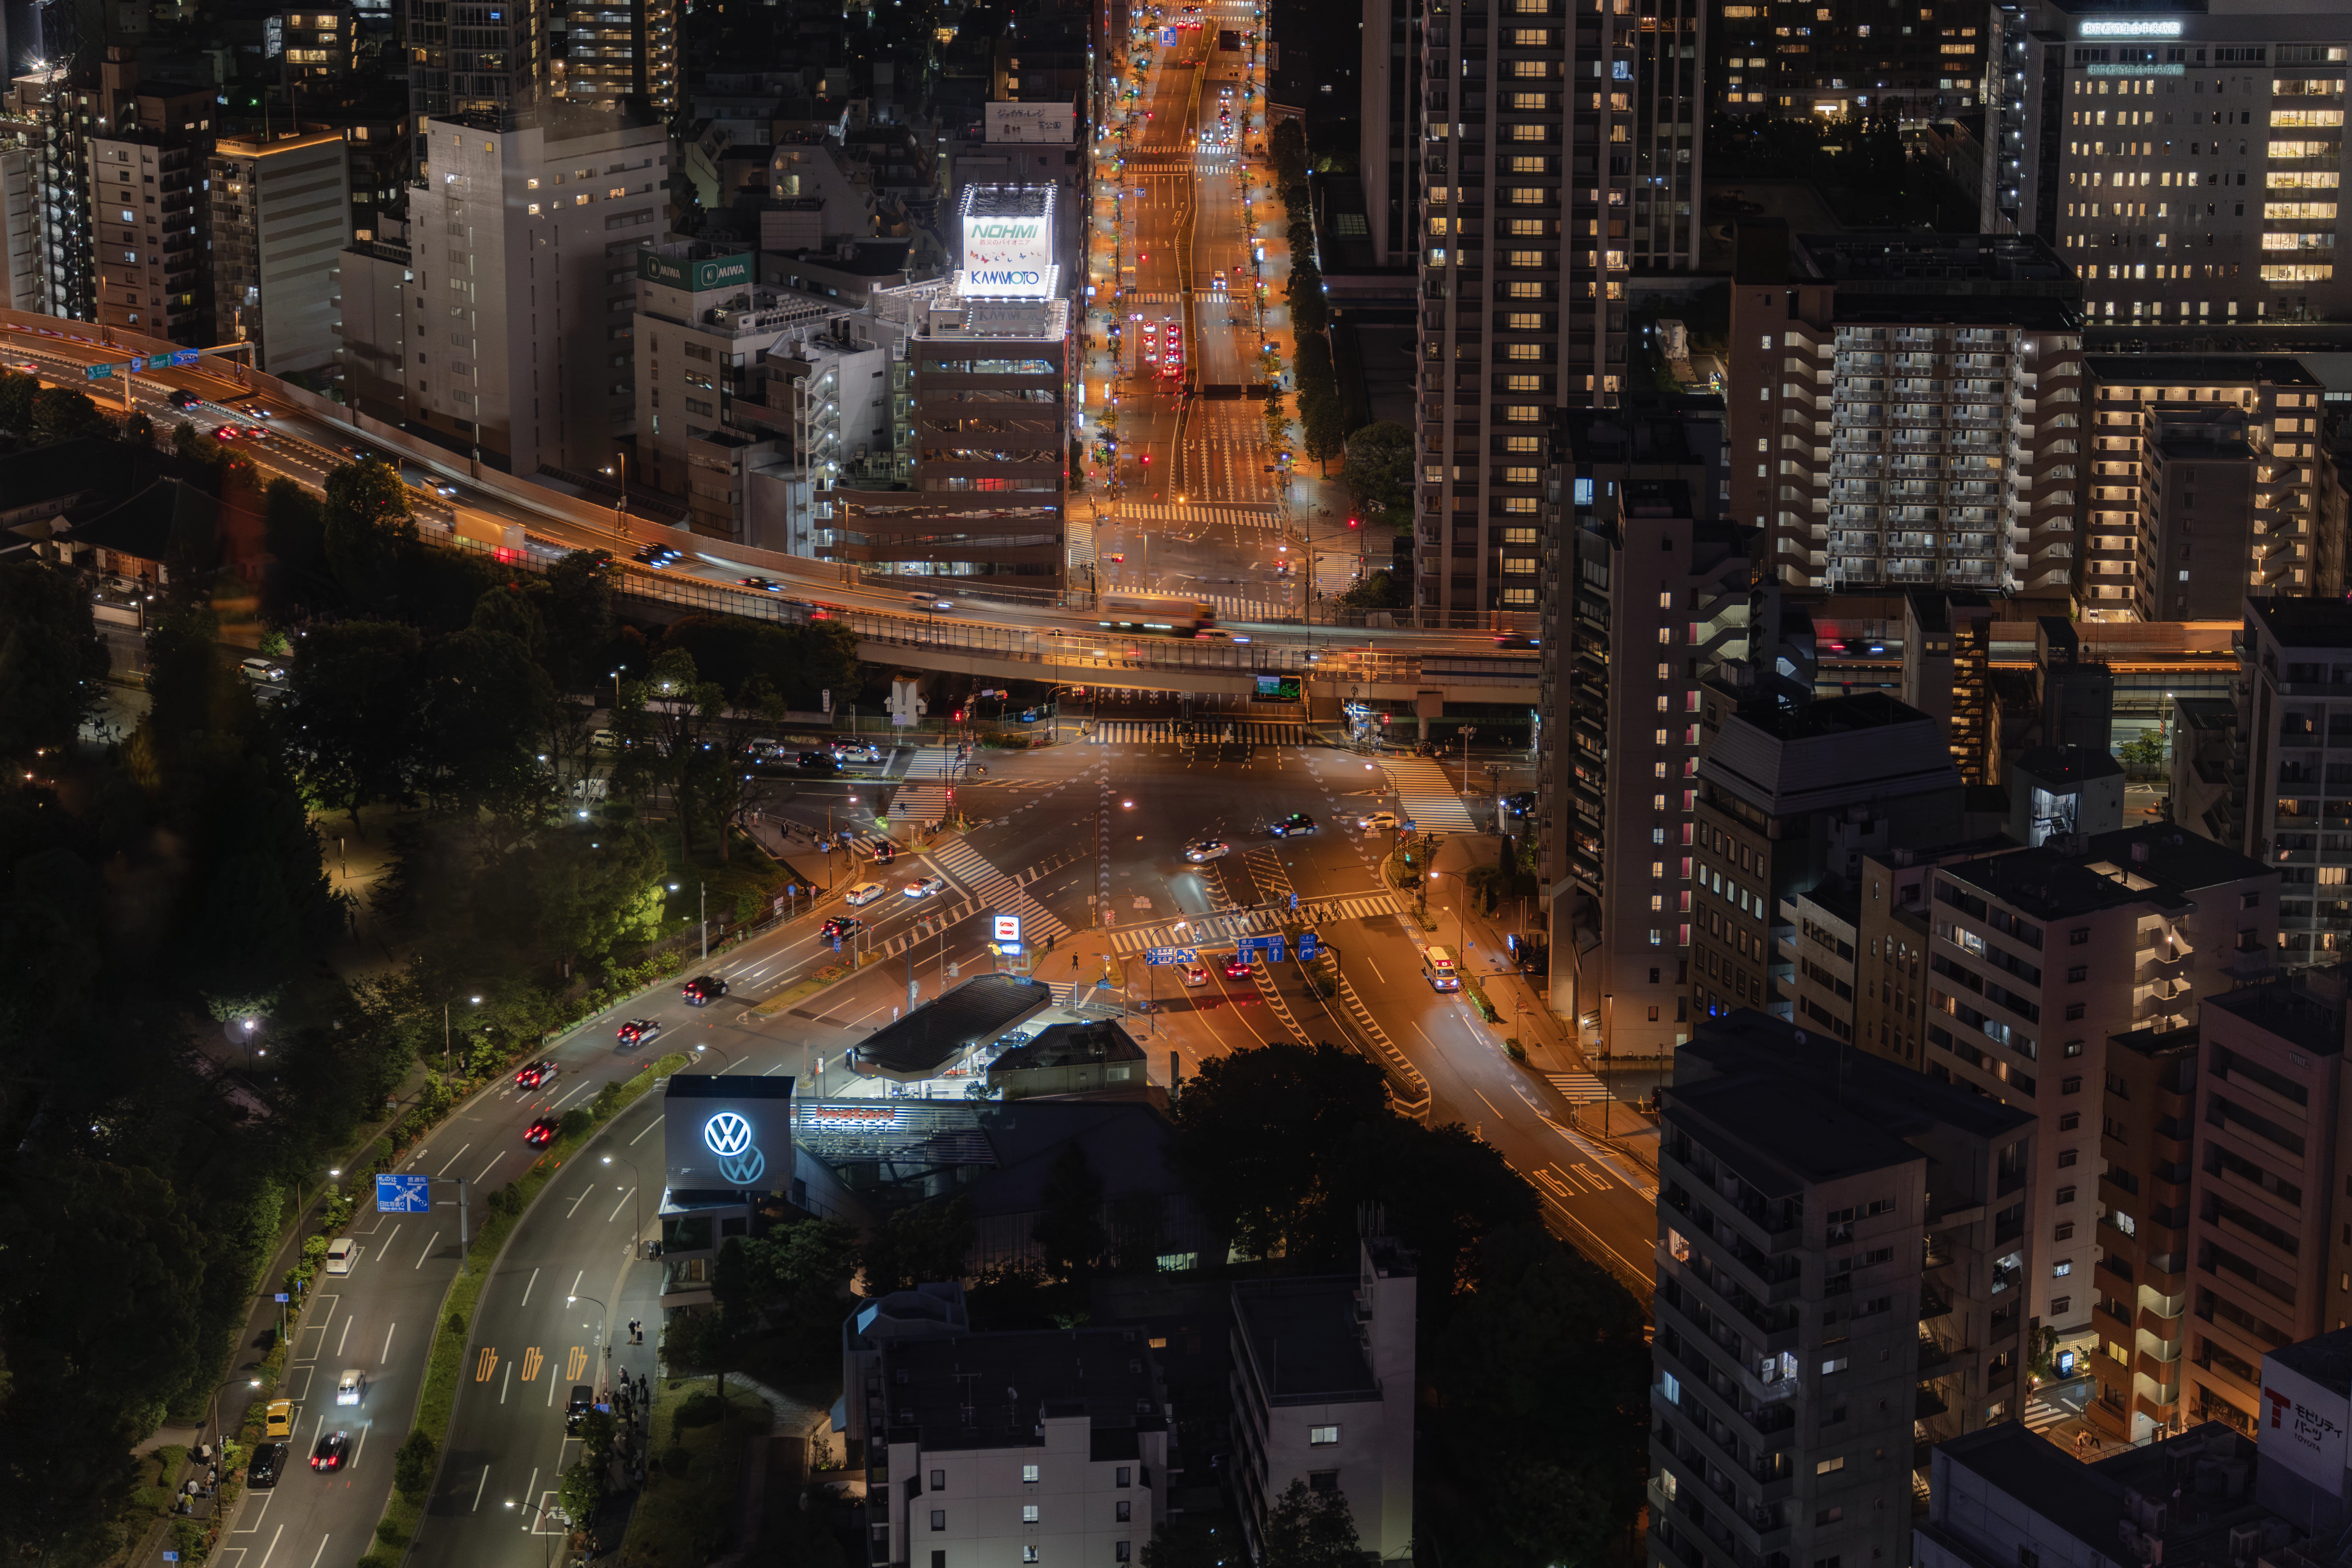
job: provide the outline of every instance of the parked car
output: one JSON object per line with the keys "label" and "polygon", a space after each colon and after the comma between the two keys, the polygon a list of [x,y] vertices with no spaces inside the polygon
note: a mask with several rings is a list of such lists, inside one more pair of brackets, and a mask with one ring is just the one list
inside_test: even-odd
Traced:
{"label": "parked car", "polygon": [[330,1242],[324,1258],[325,1272],[331,1275],[350,1275],[359,1254],[359,1247],[351,1237],[337,1237]]}
{"label": "parked car", "polygon": [[291,1400],[278,1399],[268,1402],[265,1408],[264,1422],[264,1438],[268,1439],[290,1437],[294,1415],[294,1407]]}
{"label": "parked car", "polygon": [[283,1442],[264,1442],[256,1446],[248,1467],[247,1486],[254,1489],[264,1489],[275,1487],[279,1478],[287,1454],[288,1445]]}
{"label": "parked car", "polygon": [[576,1433],[584,1418],[594,1407],[593,1390],[590,1385],[577,1384],[572,1387],[567,1405],[566,1415],[567,1431]]}
{"label": "parked car", "polygon": [[682,999],[691,1005],[704,1005],[728,994],[730,988],[727,982],[716,976],[706,974],[697,976],[686,983],[681,991]]}
{"label": "parked car", "polygon": [[241,674],[247,679],[261,684],[281,684],[286,679],[286,670],[278,661],[265,658],[256,657],[243,659],[239,667]]}

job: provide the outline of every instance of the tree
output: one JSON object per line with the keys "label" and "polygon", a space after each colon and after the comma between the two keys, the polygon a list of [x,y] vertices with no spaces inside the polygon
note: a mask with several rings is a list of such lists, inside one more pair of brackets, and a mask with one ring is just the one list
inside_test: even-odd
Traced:
{"label": "tree", "polygon": [[96,705],[110,662],[106,646],[96,631],[89,595],[74,573],[35,558],[20,557],[0,565],[0,757],[21,763],[41,751],[69,747]]}
{"label": "tree", "polygon": [[215,767],[188,838],[189,871],[182,901],[180,938],[173,946],[190,986],[211,996],[235,998],[269,995],[305,972],[341,924],[341,915],[324,868],[320,840],[287,767],[273,751],[257,749]]}
{"label": "tree", "polygon": [[32,402],[41,388],[37,377],[14,372],[0,372],[0,426],[21,435],[29,435],[33,430]]}
{"label": "tree", "polygon": [[1337,1490],[1312,1490],[1303,1479],[1294,1479],[1266,1516],[1260,1568],[1359,1568],[1364,1557],[1344,1495]]}
{"label": "tree", "polygon": [[437,1458],[437,1445],[430,1434],[420,1427],[413,1430],[395,1452],[394,1479],[396,1488],[409,1497],[419,1497],[430,1487]]}
{"label": "tree", "polygon": [[695,820],[698,791],[709,773],[733,763],[730,748],[710,739],[728,704],[722,688],[700,677],[693,656],[682,649],[668,649],[656,656],[647,679],[624,684],[620,729],[640,743],[625,751],[614,771],[615,785],[628,790],[659,784],[668,787],[678,825],[680,856],[691,855],[690,824]]}
{"label": "tree", "polygon": [[1366,609],[1391,609],[1408,607],[1410,602],[1407,590],[1388,570],[1377,570],[1351,585],[1338,596],[1338,604]]}
{"label": "tree", "polygon": [[1381,1069],[1351,1052],[1328,1044],[1308,1047],[1282,1043],[1207,1059],[1178,1104],[1172,1161],[1212,1225],[1254,1257],[1276,1257],[1307,1234],[1307,1211],[1324,1190],[1326,1165],[1354,1127],[1391,1117]]}
{"label": "tree", "polygon": [[1057,1155],[1040,1193],[1045,1210],[1033,1227],[1033,1237],[1042,1248],[1048,1269],[1066,1280],[1085,1279],[1099,1267],[1110,1242],[1101,1218],[1103,1184],[1080,1145],[1072,1142]]}
{"label": "tree", "polygon": [[[1277,381],[1269,381],[1264,411],[1267,444],[1277,450],[1285,444],[1287,429],[1287,414],[1283,393]],[[1278,363],[1275,374],[1279,374]]]}
{"label": "tree", "polygon": [[633,822],[618,826],[542,829],[502,859],[499,875],[483,879],[480,895],[484,918],[510,933],[530,933],[539,950],[571,964],[608,965],[662,934],[663,868],[661,852],[643,827]]}
{"label": "tree", "polygon": [[539,605],[546,638],[542,658],[559,692],[588,691],[609,682],[611,667],[603,660],[614,629],[612,568],[599,552],[575,551],[562,557],[530,585],[531,595]]}
{"label": "tree", "polygon": [[1158,1529],[1143,1548],[1140,1558],[1142,1568],[1224,1568],[1229,1559],[1237,1556],[1234,1549],[1220,1538],[1220,1529],[1205,1516],[1195,1514],[1172,1518]]}
{"label": "tree", "polygon": [[553,793],[553,777],[536,757],[554,700],[551,683],[520,638],[507,631],[472,628],[436,639],[424,649],[420,667],[423,721],[418,753],[422,775],[435,794],[452,803],[492,809],[509,816],[536,820]]}
{"label": "tree", "polygon": [[353,603],[371,608],[387,607],[398,598],[398,568],[419,539],[406,488],[391,464],[373,459],[342,465],[327,475],[321,521],[325,557],[337,583]]}
{"label": "tree", "polygon": [[411,627],[379,621],[357,620],[312,627],[300,645],[289,673],[288,695],[279,706],[281,721],[303,785],[322,804],[350,812],[355,832],[364,837],[358,810],[372,801],[406,800],[420,757],[424,722],[416,690],[422,640]]}
{"label": "tree", "polygon": [[151,417],[142,411],[135,411],[121,425],[121,439],[142,447],[152,447],[156,438],[156,427]]}
{"label": "tree", "polygon": [[826,1325],[838,1322],[838,1304],[856,1269],[860,1247],[856,1231],[837,1222],[810,1219],[772,1227],[765,1236],[742,1242],[748,1289],[763,1311]]}
{"label": "tree", "polygon": [[965,1276],[968,1257],[977,1235],[970,1199],[960,1196],[951,1200],[929,1202],[889,1215],[860,1250],[859,1258],[866,1292],[872,1297],[911,1289],[922,1283],[959,1280]]}
{"label": "tree", "polygon": [[574,1531],[593,1530],[604,1497],[604,1464],[601,1461],[583,1457],[563,1471],[559,1487],[559,1508]]}
{"label": "tree", "polygon": [[265,581],[266,610],[281,622],[292,619],[300,607],[310,607],[331,584],[325,546],[322,502],[290,479],[280,477],[270,480],[263,494],[264,544],[270,559]]}
{"label": "tree", "polygon": [[111,437],[115,432],[114,424],[86,394],[66,387],[46,387],[37,392],[31,400],[31,422],[35,430],[53,442],[89,437]]}
{"label": "tree", "polygon": [[1374,422],[1347,437],[1346,456],[1340,479],[1359,508],[1362,525],[1368,531],[1382,522],[1399,530],[1411,527],[1414,437],[1411,427],[1395,422]]}

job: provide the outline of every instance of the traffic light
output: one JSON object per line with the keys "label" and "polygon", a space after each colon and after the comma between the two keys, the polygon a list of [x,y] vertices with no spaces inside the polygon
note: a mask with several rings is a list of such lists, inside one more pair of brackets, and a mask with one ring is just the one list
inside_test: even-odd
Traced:
{"label": "traffic light", "polygon": [[954,710],[953,715],[954,721],[961,723],[964,719],[964,710],[959,709]]}
{"label": "traffic light", "polygon": [[1360,518],[1351,515],[1347,520],[1347,526],[1351,529],[1360,527]]}

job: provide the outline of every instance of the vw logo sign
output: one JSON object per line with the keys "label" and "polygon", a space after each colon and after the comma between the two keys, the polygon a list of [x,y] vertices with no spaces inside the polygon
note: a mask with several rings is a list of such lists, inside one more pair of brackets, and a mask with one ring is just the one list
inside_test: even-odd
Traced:
{"label": "vw logo sign", "polygon": [[765,1171],[764,1154],[753,1144],[753,1129],[748,1119],[739,1112],[725,1110],[709,1117],[701,1131],[704,1142],[719,1159],[719,1173],[732,1184],[746,1188],[756,1183]]}

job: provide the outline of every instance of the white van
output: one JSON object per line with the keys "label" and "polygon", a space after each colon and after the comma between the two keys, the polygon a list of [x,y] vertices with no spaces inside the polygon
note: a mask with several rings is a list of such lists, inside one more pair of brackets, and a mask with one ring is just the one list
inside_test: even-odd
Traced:
{"label": "white van", "polygon": [[349,1237],[339,1237],[331,1241],[325,1254],[325,1271],[331,1275],[349,1275],[359,1253],[356,1243]]}
{"label": "white van", "polygon": [[1434,991],[1442,992],[1458,991],[1461,985],[1460,974],[1454,957],[1447,949],[1432,946],[1423,952],[1423,973]]}

